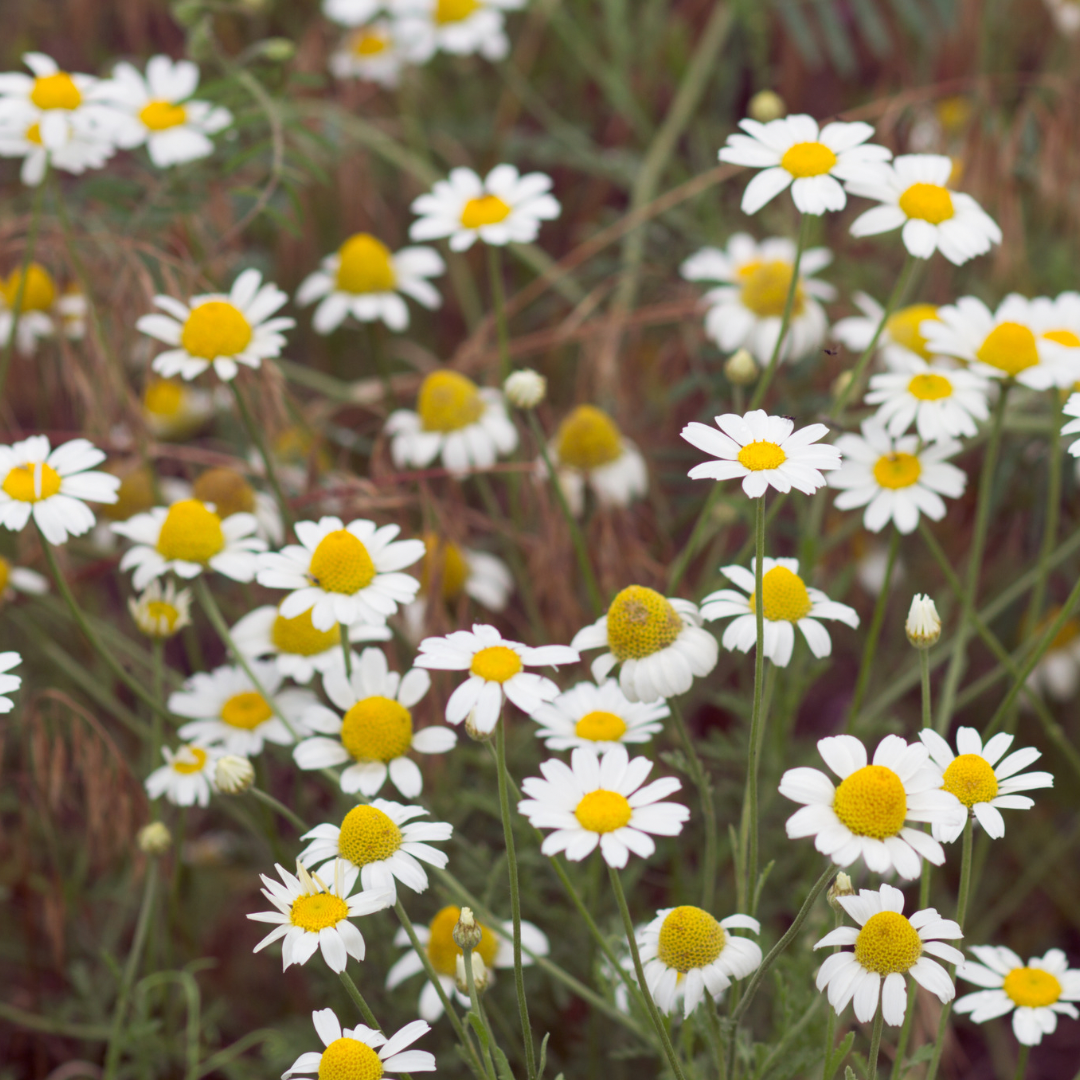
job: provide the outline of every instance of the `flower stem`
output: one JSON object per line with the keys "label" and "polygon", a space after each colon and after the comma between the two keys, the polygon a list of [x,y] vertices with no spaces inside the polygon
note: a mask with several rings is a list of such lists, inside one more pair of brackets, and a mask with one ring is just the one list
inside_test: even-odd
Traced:
{"label": "flower stem", "polygon": [[374,1030],[379,1031],[380,1027],[374,1014],[366,1002],[351,976],[343,969],[339,973],[339,978],[352,1000],[360,1012],[366,1024]]}
{"label": "flower stem", "polygon": [[1029,1045],[1021,1044],[1019,1050],[1016,1070],[1014,1076],[1014,1080],[1024,1080],[1025,1076],[1030,1049]]}
{"label": "flower stem", "polygon": [[273,460],[261,431],[255,423],[235,378],[227,383],[233,394],[243,424],[262,458],[267,478],[279,507],[287,533],[292,531],[294,522],[292,512],[280,483]]}
{"label": "flower stem", "polygon": [[878,1063],[883,1023],[883,1008],[879,1006],[873,1022],[870,1047],[868,1055],[868,1069],[867,1074],[868,1080],[876,1080],[878,1068]]}
{"label": "flower stem", "polygon": [[496,1075],[490,1049],[495,1040],[486,1016],[481,1007],[472,968],[472,959],[473,951],[472,947],[462,946],[463,963],[472,1013],[476,1016],[483,1028],[484,1038],[481,1038],[481,1049],[487,1074],[490,1080],[495,1080]]}
{"label": "flower stem", "polygon": [[683,747],[691,777],[698,788],[704,821],[706,842],[703,868],[702,909],[711,912],[715,896],[718,856],[718,842],[716,817],[710,780],[695,749],[679,705],[675,698],[670,698],[668,702]]}
{"label": "flower stem", "polygon": [[504,382],[511,372],[511,361],[509,347],[509,336],[505,308],[502,269],[501,249],[494,245],[487,245],[488,265],[493,309],[496,327],[500,365],[500,381]]}
{"label": "flower stem", "polygon": [[344,665],[345,674],[347,679],[351,679],[352,671],[352,664],[351,645],[349,633],[349,627],[345,624],[339,622],[339,633]]}
{"label": "flower stem", "polygon": [[1042,542],[1038,563],[1038,575],[1029,600],[1027,623],[1029,627],[1035,627],[1041,614],[1049,571],[1048,560],[1055,547],[1060,513],[1062,473],[1061,432],[1064,418],[1063,411],[1064,402],[1058,389],[1054,388],[1050,391],[1053,403],[1049,447],[1047,498]]}
{"label": "flower stem", "polygon": [[256,799],[290,821],[302,834],[309,830],[307,823],[288,807],[267,792],[253,785],[247,792]]}
{"label": "flower stem", "polygon": [[921,689],[922,727],[926,729],[932,726],[931,692],[930,677],[929,650],[925,648],[918,649],[919,655],[920,679]]}
{"label": "flower stem", "polygon": [[[835,1032],[837,1015],[835,1009],[831,1005],[827,1005],[827,1017],[822,1080],[831,1080],[834,1070],[830,1070],[830,1060],[833,1054],[835,1038]],[[834,929],[841,927],[843,920],[843,910],[836,910],[834,920]],[[840,951],[840,947],[836,946],[831,950],[835,953]]]}
{"label": "flower stem", "polygon": [[748,809],[748,849],[743,894],[739,899],[740,909],[752,915],[755,907],[758,865],[758,778],[760,731],[763,723],[764,643],[763,567],[765,544],[765,498],[763,494],[755,503],[755,602],[756,636],[753,701],[749,737],[745,802]]}

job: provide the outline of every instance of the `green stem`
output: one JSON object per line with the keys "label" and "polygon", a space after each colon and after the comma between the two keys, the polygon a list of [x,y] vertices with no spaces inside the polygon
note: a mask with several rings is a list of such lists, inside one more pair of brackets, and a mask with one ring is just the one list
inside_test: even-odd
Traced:
{"label": "green stem", "polygon": [[932,723],[931,692],[929,654],[929,650],[925,648],[919,648],[919,658],[921,693],[922,725],[924,729],[931,727]]}
{"label": "green stem", "polygon": [[254,786],[248,789],[248,793],[257,800],[270,808],[291,822],[301,834],[307,832],[309,827],[300,817],[287,806],[265,791]]}
{"label": "green stem", "polygon": [[352,662],[351,645],[349,632],[349,628],[346,624],[339,623],[339,627],[340,641],[344,663],[344,667],[346,678],[351,680],[352,670]]}
{"label": "green stem", "polygon": [[357,1007],[366,1024],[375,1031],[381,1031],[380,1027],[374,1014],[366,1002],[354,981],[345,969],[339,973],[339,978],[354,1003]]}
{"label": "green stem", "polygon": [[1014,1076],[1014,1080],[1024,1080],[1025,1077],[1030,1047],[1021,1043],[1018,1055],[1016,1070]]}
{"label": "green stem", "polygon": [[[837,1015],[835,1009],[828,1005],[822,1080],[831,1080],[833,1071],[829,1070],[834,1048]],[[843,909],[835,911],[834,924],[834,929],[839,928],[843,922]],[[840,951],[840,947],[836,946],[831,950],[835,953]]]}
{"label": "green stem", "polygon": [[473,951],[472,947],[462,946],[463,963],[472,1013],[476,1016],[483,1028],[485,1038],[481,1038],[481,1048],[488,1080],[496,1080],[496,1074],[491,1054],[490,1047],[495,1041],[486,1016],[481,1008],[472,967],[472,959]]}
{"label": "green stem", "polygon": [[[155,701],[163,701],[164,649],[164,640],[156,637],[152,642],[152,660],[151,693]],[[151,713],[150,767],[148,772],[157,768],[161,758],[161,749],[163,742],[163,715],[155,708]],[[158,812],[158,801],[154,800],[151,809],[152,818],[156,819]]]}
{"label": "green stem", "polygon": [[706,842],[703,868],[702,909],[712,911],[715,894],[718,858],[718,841],[716,817],[710,780],[692,741],[679,705],[675,698],[671,698],[668,702],[683,747],[691,777],[698,789],[704,821]]}
{"label": "green stem", "polygon": [[868,1080],[876,1080],[878,1068],[878,1063],[883,1024],[883,1009],[880,1005],[874,1018],[871,1036],[871,1042],[868,1057]]}
{"label": "green stem", "polygon": [[497,335],[500,366],[500,382],[505,382],[511,372],[511,360],[509,346],[509,335],[506,315],[502,271],[501,249],[496,245],[487,245],[490,284]]}
{"label": "green stem", "polygon": [[726,1080],[726,1057],[724,1051],[724,1041],[716,1005],[714,1001],[706,999],[705,1009],[710,1032],[714,1043],[717,1062],[717,1072],[718,1080]]}
{"label": "green stem", "polygon": [[274,462],[261,431],[254,422],[235,378],[227,383],[234,397],[243,424],[256,447],[263,462],[267,478],[279,507],[287,534],[292,531],[294,522],[292,512],[280,483]]}
{"label": "green stem", "polygon": [[1027,626],[1035,627],[1042,610],[1049,573],[1048,560],[1055,547],[1060,513],[1062,475],[1061,430],[1064,419],[1063,408],[1064,402],[1059,391],[1054,387],[1050,392],[1054,406],[1052,411],[1049,450],[1047,500],[1042,541],[1038,563],[1038,575],[1030,598],[1027,616]]}
{"label": "green stem", "polygon": [[743,895],[739,898],[741,909],[752,915],[754,910],[758,868],[758,776],[760,731],[763,723],[764,641],[763,567],[765,544],[765,496],[756,499],[755,512],[755,600],[756,634],[753,701],[749,737],[745,801],[748,811],[747,817],[749,834]]}

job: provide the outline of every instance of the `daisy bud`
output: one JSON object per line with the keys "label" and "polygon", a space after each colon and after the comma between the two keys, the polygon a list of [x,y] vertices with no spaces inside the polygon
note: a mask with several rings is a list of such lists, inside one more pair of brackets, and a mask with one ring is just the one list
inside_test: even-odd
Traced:
{"label": "daisy bud", "polygon": [[483,930],[475,920],[472,910],[467,907],[462,907],[459,918],[453,929],[452,934],[454,942],[461,948],[476,949],[481,942]]}
{"label": "daisy bud", "polygon": [[215,767],[214,780],[217,790],[221,793],[227,795],[238,795],[248,790],[253,785],[255,777],[253,766],[247,758],[237,755],[225,755],[219,759]]}
{"label": "daisy bud", "polygon": [[726,362],[724,368],[725,377],[734,385],[747,386],[756,381],[759,373],[758,365],[749,351],[745,348],[739,348]]}
{"label": "daisy bud", "polygon": [[294,43],[288,39],[281,37],[274,37],[265,40],[258,45],[258,51],[265,58],[273,62],[284,63],[291,59],[295,54],[296,49]]}
{"label": "daisy bud", "polygon": [[766,123],[778,119],[786,115],[786,105],[782,98],[775,91],[766,89],[760,91],[753,95],[748,105],[748,115],[757,122]]}
{"label": "daisy bud", "polygon": [[839,913],[843,913],[843,907],[838,903],[838,898],[855,895],[855,891],[850,876],[843,872],[839,872],[827,892],[827,900],[833,910]]}
{"label": "daisy bud", "polygon": [[464,723],[466,732],[471,739],[478,742],[490,742],[494,737],[494,728],[490,731],[485,731],[476,726],[474,719],[474,712],[470,712]]}
{"label": "daisy bud", "polygon": [[137,835],[137,845],[140,851],[148,855],[159,856],[165,853],[170,847],[172,843],[172,837],[168,828],[160,820],[148,824],[141,828]]}
{"label": "daisy bud", "polygon": [[941,621],[933,601],[928,595],[916,594],[913,598],[906,621],[905,629],[908,640],[915,647],[921,649],[929,648],[937,643],[941,635]]}
{"label": "daisy bud", "polygon": [[507,378],[504,384],[504,392],[511,404],[518,408],[525,409],[533,409],[542,402],[546,396],[547,382],[546,378],[532,369],[523,369],[514,372]]}
{"label": "daisy bud", "polygon": [[[488,981],[488,968],[479,953],[473,952],[471,958],[473,981],[478,995],[486,989]],[[463,955],[456,955],[456,974],[455,981],[457,989],[464,994],[468,994],[469,992]]]}

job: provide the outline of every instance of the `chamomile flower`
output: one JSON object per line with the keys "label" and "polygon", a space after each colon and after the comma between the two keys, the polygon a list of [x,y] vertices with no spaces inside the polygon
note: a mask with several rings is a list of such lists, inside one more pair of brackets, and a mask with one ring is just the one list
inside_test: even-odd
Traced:
{"label": "chamomile flower", "polygon": [[129,612],[141,632],[152,638],[163,640],[173,636],[186,626],[191,625],[190,610],[192,597],[190,590],[184,589],[177,590],[175,583],[171,578],[163,589],[160,580],[154,579],[137,599],[133,597],[128,600]]}
{"label": "chamomile flower", "polygon": [[504,28],[504,12],[524,7],[525,0],[399,0],[394,10],[398,16],[399,30],[410,61],[418,64],[425,63],[438,51],[460,56],[478,53],[490,62],[504,59],[509,52],[509,43]]}
{"label": "chamomile flower", "polygon": [[383,625],[399,606],[414,599],[420,582],[400,571],[421,559],[425,549],[421,540],[394,541],[400,530],[397,525],[376,526],[373,522],[357,518],[346,526],[340,518],[327,516],[315,521],[298,522],[294,528],[299,543],[262,556],[257,581],[266,587],[292,590],[279,606],[280,615],[291,619],[309,610],[314,629],[329,632],[336,622],[348,626],[358,623]]}
{"label": "chamomile flower", "polygon": [[1037,336],[1062,346],[1074,356],[1080,355],[1080,316],[1080,293],[1073,291],[1060,293],[1056,298],[1038,297],[1030,300],[1028,310],[1028,324]]}
{"label": "chamomile flower", "polygon": [[13,707],[13,702],[7,695],[13,693],[21,686],[22,678],[8,673],[22,662],[22,657],[18,652],[8,651],[0,654],[0,714],[10,712]]}
{"label": "chamomile flower", "polygon": [[444,637],[425,638],[420,644],[420,652],[414,661],[419,668],[468,672],[468,678],[456,688],[447,701],[445,715],[448,722],[456,725],[467,719],[479,733],[495,731],[504,703],[508,700],[529,715],[543,702],[553,700],[559,693],[558,687],[549,679],[525,670],[526,666],[556,666],[579,661],[577,649],[559,645],[549,645],[535,648],[504,639],[494,627],[484,624],[474,624],[471,631],[456,631]]}
{"label": "chamomile flower", "polygon": [[829,430],[824,424],[812,424],[795,432],[794,423],[789,417],[770,416],[763,410],[753,410],[740,417],[736,414],[724,414],[714,418],[719,431],[703,423],[691,422],[682,431],[682,437],[699,449],[715,455],[717,459],[697,465],[687,473],[693,479],[705,478],[719,481],[741,478],[744,492],[749,498],[761,498],[770,486],[785,494],[793,488],[810,495],[827,483],[822,472],[840,468],[841,454],[837,446],[815,445]]}
{"label": "chamomile flower", "polygon": [[946,857],[939,842],[921,830],[907,826],[906,821],[962,825],[967,814],[954,795],[942,789],[942,774],[930,761],[929,752],[918,741],[910,744],[897,735],[887,735],[877,746],[872,764],[868,764],[865,746],[853,736],[843,735],[820,739],[816,745],[827,766],[842,780],[837,789],[824,772],[806,766],[785,771],[779,787],[780,795],[805,805],[786,821],[787,836],[792,839],[814,836],[816,849],[844,868],[861,857],[870,871],[881,874],[894,870],[908,881],[920,877],[923,859],[940,866]]}
{"label": "chamomile flower", "polygon": [[81,536],[95,525],[95,515],[85,503],[116,503],[119,478],[93,468],[105,460],[105,454],[85,439],[74,439],[52,450],[48,436],[36,435],[8,446],[0,446],[0,524],[14,532],[20,532],[32,518],[49,544],[58,545],[65,543],[69,536]]}
{"label": "chamomile flower", "polygon": [[908,254],[926,260],[937,250],[954,265],[961,265],[976,256],[987,253],[993,244],[1002,242],[1001,230],[970,195],[949,190],[947,185],[954,166],[949,156],[929,154],[900,155],[890,164],[878,167],[877,174],[869,178],[852,178],[847,185],[849,193],[878,201],[881,205],[863,213],[851,226],[852,235],[858,237],[871,236],[902,228],[902,239]]}
{"label": "chamomile flower", "polygon": [[520,176],[514,165],[502,164],[491,170],[483,180],[473,170],[463,167],[453,169],[446,180],[437,181],[431,192],[420,196],[412,203],[412,210],[419,216],[410,229],[410,238],[419,241],[447,238],[450,249],[455,252],[468,250],[478,239],[486,244],[500,246],[510,243],[530,243],[536,239],[542,221],[556,219],[561,211],[560,203],[550,194],[551,178],[539,171]]}
{"label": "chamomile flower", "polygon": [[399,34],[394,23],[384,19],[377,19],[365,25],[358,26],[344,37],[339,45],[331,54],[328,61],[329,70],[338,79],[357,78],[391,88],[398,86],[401,71],[406,62]]}
{"label": "chamomile flower", "polygon": [[261,752],[266,741],[279,745],[293,744],[296,735],[307,734],[302,718],[308,708],[315,704],[317,698],[309,691],[296,688],[280,689],[283,678],[272,664],[253,662],[250,666],[258,687],[240,666],[222,666],[209,673],[196,673],[187,679],[180,690],[172,693],[168,700],[169,711],[192,720],[179,729],[180,738],[195,740],[201,745],[220,745],[225,753],[251,757]]}
{"label": "chamomile flower", "polygon": [[177,478],[162,479],[160,487],[168,503],[194,498],[213,508],[223,522],[235,514],[244,513],[254,515],[257,524],[256,535],[275,546],[284,540],[284,529],[279,507],[274,496],[264,491],[257,491],[239,471],[225,467],[212,467],[201,473],[192,484]]}
{"label": "chamomile flower", "polygon": [[[984,744],[975,728],[961,727],[957,731],[956,742],[958,754],[954,754],[947,741],[930,728],[922,729],[920,736],[935,765],[943,771],[943,789],[953,794],[971,813],[991,838],[1000,838],[1006,831],[1000,809],[1030,809],[1035,800],[1016,792],[1053,786],[1053,776],[1047,772],[1020,772],[1042,755],[1035,747],[1018,750],[1004,757],[1015,737],[1009,733],[997,733]],[[963,830],[963,824],[936,823],[932,830],[935,839],[947,842],[955,841]]]}
{"label": "chamomile flower", "polygon": [[186,579],[192,579],[207,570],[213,570],[237,581],[249,582],[254,579],[258,563],[258,553],[265,551],[266,543],[255,535],[257,522],[253,514],[236,513],[224,520],[199,499],[189,499],[173,503],[169,508],[157,507],[111,526],[113,532],[133,541],[135,545],[126,552],[119,565],[122,570],[134,569],[133,582],[135,589],[141,589],[168,571]]}
{"label": "chamomile flower", "polygon": [[753,214],[790,186],[794,204],[801,213],[814,215],[844,209],[847,199],[841,183],[873,178],[892,153],[886,148],[865,142],[875,133],[870,124],[833,122],[820,129],[813,118],[804,114],[796,114],[764,123],[744,118],[739,125],[746,134],[732,134],[718,154],[720,161],[762,170],[749,182],[740,205],[744,213]]}
{"label": "chamomile flower", "polygon": [[[463,951],[453,940],[452,932],[460,917],[461,909],[456,906],[448,906],[441,909],[433,918],[429,926],[415,926],[416,935],[438,977],[438,981],[448,998],[456,998],[463,1008],[468,1008],[468,997],[456,988],[456,964]],[[505,922],[494,930],[478,922],[483,935],[473,954],[479,955],[486,968],[488,986],[494,979],[496,970],[514,967],[511,924]],[[386,989],[392,990],[409,978],[425,970],[422,957],[412,946],[408,935],[402,927],[395,936],[393,944],[406,947],[408,951],[391,967],[386,980]],[[522,965],[533,965],[535,957],[548,956],[549,940],[533,923],[521,921]],[[418,1013],[425,1020],[434,1024],[443,1014],[443,1003],[432,981],[426,981],[420,993]]]}
{"label": "chamomile flower", "polygon": [[49,590],[49,580],[37,572],[24,567],[14,565],[10,560],[0,556],[0,603],[10,601],[19,593],[32,596],[45,595]]}
{"label": "chamomile flower", "polygon": [[957,976],[985,989],[960,997],[954,1007],[957,1013],[970,1015],[972,1022],[980,1024],[1012,1012],[1012,1027],[1018,1042],[1025,1046],[1039,1045],[1044,1035],[1054,1034],[1059,1014],[1080,1020],[1080,1013],[1072,1003],[1080,1000],[1080,969],[1070,969],[1065,953],[1058,949],[1051,949],[1042,957],[1031,957],[1026,966],[1016,953],[1004,946],[971,946],[969,950],[981,963],[965,959],[958,967]]}
{"label": "chamomile flower", "polygon": [[522,792],[529,797],[517,803],[519,812],[526,816],[535,828],[553,830],[542,843],[542,854],[549,856],[564,852],[569,861],[581,861],[599,847],[606,864],[615,868],[624,868],[631,853],[646,859],[656,850],[652,835],[677,836],[691,813],[682,804],[660,801],[682,788],[679,779],[665,776],[642,787],[653,765],[643,756],[629,760],[626,747],[619,743],[601,758],[591,747],[578,747],[573,751],[570,765],[553,758],[539,765],[544,778],[530,777],[522,782]]}
{"label": "chamomile flower", "polygon": [[654,920],[636,934],[648,989],[659,1010],[673,1016],[681,1002],[683,1017],[688,1017],[706,997],[717,1000],[733,979],[744,978],[761,965],[762,955],[761,946],[748,938],[730,933],[737,928],[760,934],[760,923],[752,917],[736,914],[719,921],[703,909],[691,905],[659,910]]}
{"label": "chamomile flower", "polygon": [[630,702],[650,702],[687,692],[695,677],[702,678],[712,671],[718,659],[718,645],[712,634],[701,628],[701,616],[696,605],[680,598],[667,598],[650,588],[634,585],[622,590],[613,600],[606,614],[577,633],[570,646],[583,651],[598,648],[608,649],[592,661],[591,672],[597,683],[607,678],[615,666],[620,665],[619,683],[622,691]]}
{"label": "chamomile flower", "polygon": [[539,726],[537,737],[543,740],[548,749],[556,751],[571,750],[577,747],[590,747],[600,754],[608,753],[615,745],[649,742],[663,727],[663,720],[670,715],[670,708],[663,700],[647,703],[630,701],[613,679],[599,685],[589,682],[580,682],[550,702],[541,705],[531,715]]}
{"label": "chamomile flower", "polygon": [[512,453],[518,445],[517,429],[507,415],[502,392],[493,388],[480,388],[463,374],[447,369],[430,372],[422,381],[418,394],[416,411],[401,409],[390,414],[384,428],[391,439],[391,456],[397,468],[427,468],[438,456],[451,475],[461,476],[493,466],[499,456]]}
{"label": "chamomile flower", "polygon": [[[1075,618],[1067,618],[1048,649],[1028,677],[1026,685],[1038,694],[1045,695],[1059,701],[1070,701],[1080,688],[1080,621]],[[1060,614],[1061,608],[1055,605],[1036,623],[1031,634],[1032,640],[1038,641]],[[1020,698],[1021,704],[1027,703],[1026,695]]]}
{"label": "chamomile flower", "polygon": [[304,1075],[337,1080],[375,1080],[386,1074],[436,1071],[435,1055],[424,1051],[405,1049],[431,1029],[425,1021],[417,1020],[406,1025],[388,1039],[381,1033],[361,1024],[353,1029],[343,1029],[333,1011],[329,1008],[313,1012],[312,1017],[317,1032],[326,1049],[322,1053],[312,1052],[303,1053],[282,1076],[282,1080]]}
{"label": "chamomile flower", "polygon": [[[788,238],[770,238],[759,243],[746,233],[736,233],[730,238],[726,250],[705,247],[683,263],[679,271],[686,280],[720,283],[702,298],[708,309],[705,316],[705,333],[724,353],[745,347],[760,364],[768,364],[776,345],[793,273],[796,244]],[[806,250],[801,258],[787,337],[781,349],[780,360],[796,360],[821,347],[829,324],[820,301],[834,299],[836,289],[812,276],[832,262],[832,253],[823,247]]]}
{"label": "chamomile flower", "polygon": [[81,127],[69,133],[68,141],[58,148],[50,149],[42,141],[41,126],[34,113],[29,112],[24,114],[17,124],[0,122],[0,157],[21,158],[20,180],[28,187],[37,187],[44,179],[47,169],[51,167],[75,175],[80,175],[89,169],[102,168],[116,150],[113,140],[104,133]]}
{"label": "chamomile flower", "polygon": [[854,952],[841,951],[828,956],[819,970],[815,983],[820,992],[828,988],[828,1001],[838,1015],[853,1001],[856,1019],[865,1024],[874,1018],[880,1002],[884,1022],[895,1027],[904,1023],[908,993],[905,975],[938,997],[944,1005],[955,997],[955,985],[938,960],[954,963],[963,961],[963,952],[941,940],[959,940],[963,935],[957,922],[942,918],[934,908],[922,909],[908,918],[903,915],[904,897],[901,891],[885,883],[877,891],[861,889],[858,896],[840,896],[836,900],[860,927],[838,927],[815,944],[814,948],[854,945]]}
{"label": "chamomile flower", "polygon": [[892,439],[877,418],[869,418],[861,424],[862,436],[848,433],[837,438],[836,447],[843,454],[844,464],[827,479],[829,486],[841,490],[834,503],[839,510],[846,510],[866,506],[862,524],[871,532],[880,532],[891,519],[901,534],[909,534],[917,528],[920,512],[935,522],[944,518],[946,507],[942,497],[958,498],[963,495],[967,480],[966,473],[946,461],[961,450],[960,444],[947,438],[924,447],[916,434]]}
{"label": "chamomile flower", "polygon": [[221,749],[191,744],[182,744],[175,752],[166,746],[161,749],[166,763],[153,771],[145,780],[145,787],[149,798],[156,799],[164,796],[169,802],[182,807],[197,805],[205,807],[209,804],[210,796],[214,788],[213,776],[217,760],[225,752]]}
{"label": "chamomile flower", "polygon": [[258,922],[276,924],[274,929],[253,948],[256,953],[275,941],[282,940],[283,971],[293,964],[305,965],[318,949],[329,968],[336,973],[344,972],[349,955],[361,962],[367,949],[361,931],[349,920],[391,907],[395,899],[389,890],[367,890],[351,896],[343,883],[340,861],[336,861],[331,869],[333,876],[330,886],[309,873],[298,861],[296,876],[275,863],[281,882],[260,874],[264,887],[261,891],[277,910],[248,914],[246,918]]}
{"label": "chamomile flower", "polygon": [[410,297],[428,309],[440,307],[442,297],[427,279],[445,273],[445,262],[434,249],[426,247],[408,247],[394,253],[380,240],[368,233],[357,233],[347,239],[336,253],[323,259],[321,268],[303,280],[295,298],[302,307],[320,299],[312,324],[317,333],[328,334],[339,327],[349,315],[359,322],[381,321],[392,330],[400,332],[409,326],[409,312],[401,293]]}
{"label": "chamomile flower", "polygon": [[21,267],[14,268],[0,283],[0,341],[6,343],[10,336],[17,300],[19,305],[15,344],[21,355],[30,356],[35,353],[39,342],[60,336],[74,340],[82,337],[85,325],[86,298],[80,291],[69,289],[61,290],[51,273],[39,263],[31,262],[27,270],[21,298],[19,294],[23,276]]}
{"label": "chamomile flower", "polygon": [[[903,307],[889,315],[878,339],[877,348],[888,368],[895,370],[913,354],[928,362],[938,359],[929,349],[921,328],[926,321],[936,319],[938,308],[934,304],[918,303]],[[862,315],[849,317],[836,321],[831,330],[831,335],[853,352],[862,353],[870,344],[885,312],[883,306],[866,293],[856,292],[851,299]]]}
{"label": "chamomile flower", "polygon": [[[762,578],[764,629],[763,653],[775,666],[786,667],[792,655],[795,628],[800,630],[815,657],[822,658],[831,655],[831,638],[819,619],[839,620],[854,629],[859,627],[859,616],[853,608],[831,600],[820,590],[807,586],[799,575],[799,560],[764,558]],[[756,583],[754,559],[749,570],[737,565],[722,567],[722,573],[746,594],[729,589],[719,590],[702,600],[701,615],[706,621],[736,616],[723,632],[722,645],[730,651],[737,649],[745,654],[755,647],[757,638],[755,598]]]}
{"label": "chamomile flower", "polygon": [[363,890],[388,889],[396,895],[396,881],[419,893],[428,889],[428,877],[420,863],[427,863],[443,870],[447,864],[448,856],[430,843],[449,840],[453,826],[440,822],[412,822],[413,818],[428,814],[422,807],[404,805],[376,798],[370,804],[356,806],[346,814],[340,826],[321,823],[300,838],[311,841],[299,857],[305,866],[317,868],[336,859],[343,860],[343,887],[350,892],[359,874]]}
{"label": "chamomile flower", "polygon": [[281,332],[295,326],[295,320],[286,317],[270,318],[289,298],[272,283],[263,284],[260,272],[249,268],[238,276],[228,294],[211,293],[194,296],[186,303],[165,295],[156,296],[153,303],[166,314],[153,313],[141,316],[135,324],[138,330],[171,347],[155,356],[152,369],[166,378],[179,374],[184,380],[191,380],[212,366],[216,375],[225,382],[235,378],[241,364],[256,370],[264,359],[278,356],[286,341]]}
{"label": "chamomile flower", "polygon": [[196,433],[214,414],[214,396],[205,390],[187,385],[174,379],[164,379],[154,376],[147,381],[142,398],[142,415],[151,434],[160,440],[183,440]]}

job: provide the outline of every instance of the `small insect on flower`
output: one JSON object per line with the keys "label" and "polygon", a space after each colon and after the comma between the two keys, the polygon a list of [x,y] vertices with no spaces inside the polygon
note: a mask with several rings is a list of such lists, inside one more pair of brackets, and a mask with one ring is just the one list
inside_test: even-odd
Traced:
{"label": "small insect on flower", "polygon": [[10,712],[14,706],[11,698],[7,696],[15,691],[21,686],[22,677],[7,673],[22,662],[22,657],[18,652],[12,651],[0,652],[0,714]]}
{"label": "small insect on flower", "polygon": [[524,7],[525,0],[399,0],[396,9],[398,30],[403,42],[403,48],[410,62],[417,64],[425,63],[438,51],[460,56],[478,53],[489,61],[502,60],[509,52],[509,42],[504,29],[504,12]]}
{"label": "small insect on flower", "polygon": [[612,679],[599,685],[589,682],[581,682],[535,710],[531,716],[539,726],[537,737],[543,740],[550,751],[572,750],[577,747],[592,747],[598,754],[604,754],[617,745],[647,742],[663,728],[663,720],[670,715],[670,709],[663,700],[650,703],[631,702]]}
{"label": "small insect on flower", "polygon": [[216,762],[223,753],[222,749],[183,743],[175,752],[166,746],[161,749],[166,764],[153,771],[146,779],[145,787],[150,799],[156,799],[164,795],[167,800],[177,806],[185,807],[194,805],[207,806],[214,787],[213,779]]}
{"label": "small insect on flower", "polygon": [[963,952],[939,939],[958,940],[963,935],[957,922],[942,918],[934,908],[922,909],[908,918],[903,915],[904,897],[901,891],[885,883],[877,891],[862,889],[857,896],[840,896],[836,900],[861,928],[839,927],[817,942],[813,948],[854,945],[854,952],[836,952],[824,961],[815,980],[819,992],[828,988],[828,999],[838,1016],[852,1000],[856,1018],[864,1024],[874,1019],[880,1000],[884,1022],[894,1027],[903,1024],[907,1005],[907,974],[945,1004],[953,999],[956,987],[938,959],[955,964],[963,960]]}
{"label": "small insect on flower", "polygon": [[190,610],[192,597],[189,589],[177,589],[175,582],[170,579],[163,589],[159,580],[154,579],[138,598],[129,598],[128,605],[131,616],[142,633],[152,638],[164,640],[173,636],[186,626],[191,625]]}

